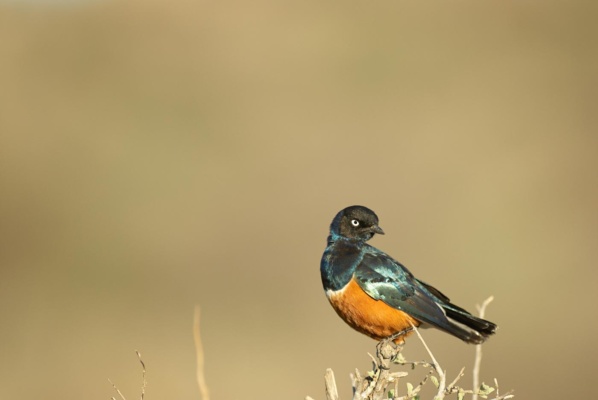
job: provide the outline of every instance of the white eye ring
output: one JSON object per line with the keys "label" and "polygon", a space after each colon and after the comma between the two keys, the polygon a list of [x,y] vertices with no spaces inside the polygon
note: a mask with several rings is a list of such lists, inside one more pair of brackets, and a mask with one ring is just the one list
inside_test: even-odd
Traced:
{"label": "white eye ring", "polygon": [[360,222],[358,220],[354,219],[352,221],[351,219],[351,224],[355,227],[359,226],[360,224]]}

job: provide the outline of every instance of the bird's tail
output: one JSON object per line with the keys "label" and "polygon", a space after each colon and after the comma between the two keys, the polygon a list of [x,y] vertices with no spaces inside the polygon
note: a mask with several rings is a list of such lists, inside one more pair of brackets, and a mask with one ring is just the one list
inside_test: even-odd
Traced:
{"label": "bird's tail", "polygon": [[483,343],[490,335],[494,334],[497,328],[497,325],[487,320],[474,316],[465,310],[457,306],[455,306],[451,303],[442,306],[449,320],[456,322],[466,327],[471,329],[471,331],[465,332],[461,330],[459,337],[466,342],[476,344]]}
{"label": "bird's tail", "polygon": [[474,316],[466,310],[451,303],[449,298],[441,292],[432,286],[422,281],[418,280],[427,290],[439,300],[438,304],[443,308],[449,321],[449,326],[438,326],[442,329],[468,343],[478,344],[482,343],[498,329],[497,325],[487,320]]}

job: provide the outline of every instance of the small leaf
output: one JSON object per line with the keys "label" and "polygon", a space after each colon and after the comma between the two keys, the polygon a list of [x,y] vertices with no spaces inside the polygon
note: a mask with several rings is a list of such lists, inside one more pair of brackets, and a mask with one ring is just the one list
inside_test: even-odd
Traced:
{"label": "small leaf", "polygon": [[483,383],[480,386],[479,391],[479,395],[484,398],[488,398],[486,397],[496,389],[492,387]]}
{"label": "small leaf", "polygon": [[399,351],[393,360],[394,363],[401,364],[405,363],[406,361],[402,354]]}
{"label": "small leaf", "polygon": [[457,395],[458,400],[463,400],[465,395],[465,393],[461,388],[458,393],[458,397]]}
{"label": "small leaf", "polygon": [[412,384],[408,382],[407,385],[407,392],[408,396],[411,396],[413,392],[413,386]]}
{"label": "small leaf", "polygon": [[394,398],[394,389],[390,389],[388,393],[388,398],[390,399]]}
{"label": "small leaf", "polygon": [[440,387],[439,386],[439,382],[437,378],[437,377],[432,375],[431,377],[430,375],[430,379],[436,388]]}

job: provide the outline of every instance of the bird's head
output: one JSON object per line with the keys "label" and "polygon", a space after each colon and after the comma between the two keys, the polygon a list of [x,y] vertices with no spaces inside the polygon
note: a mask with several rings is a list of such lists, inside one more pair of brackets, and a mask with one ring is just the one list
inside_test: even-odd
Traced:
{"label": "bird's head", "polygon": [[378,225],[379,220],[376,214],[371,210],[362,206],[350,206],[340,211],[333,220],[330,228],[330,232],[333,237],[341,237],[366,241],[372,238],[376,233],[381,234],[385,233]]}

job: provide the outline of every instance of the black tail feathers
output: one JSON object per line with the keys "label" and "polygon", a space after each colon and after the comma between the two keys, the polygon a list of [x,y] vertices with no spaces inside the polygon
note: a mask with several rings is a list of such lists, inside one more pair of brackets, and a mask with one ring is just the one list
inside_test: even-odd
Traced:
{"label": "black tail feathers", "polygon": [[478,344],[482,343],[498,329],[497,325],[487,320],[476,317],[464,310],[451,304],[443,307],[448,318],[453,321],[465,326],[471,329],[471,331],[467,331],[459,328],[460,334],[457,336],[468,343]]}
{"label": "black tail feathers", "polygon": [[498,329],[497,325],[491,322],[474,316],[464,309],[451,303],[449,298],[437,289],[427,283],[418,280],[430,293],[438,299],[437,304],[443,308],[448,318],[448,326],[438,326],[438,327],[468,343],[481,344]]}

